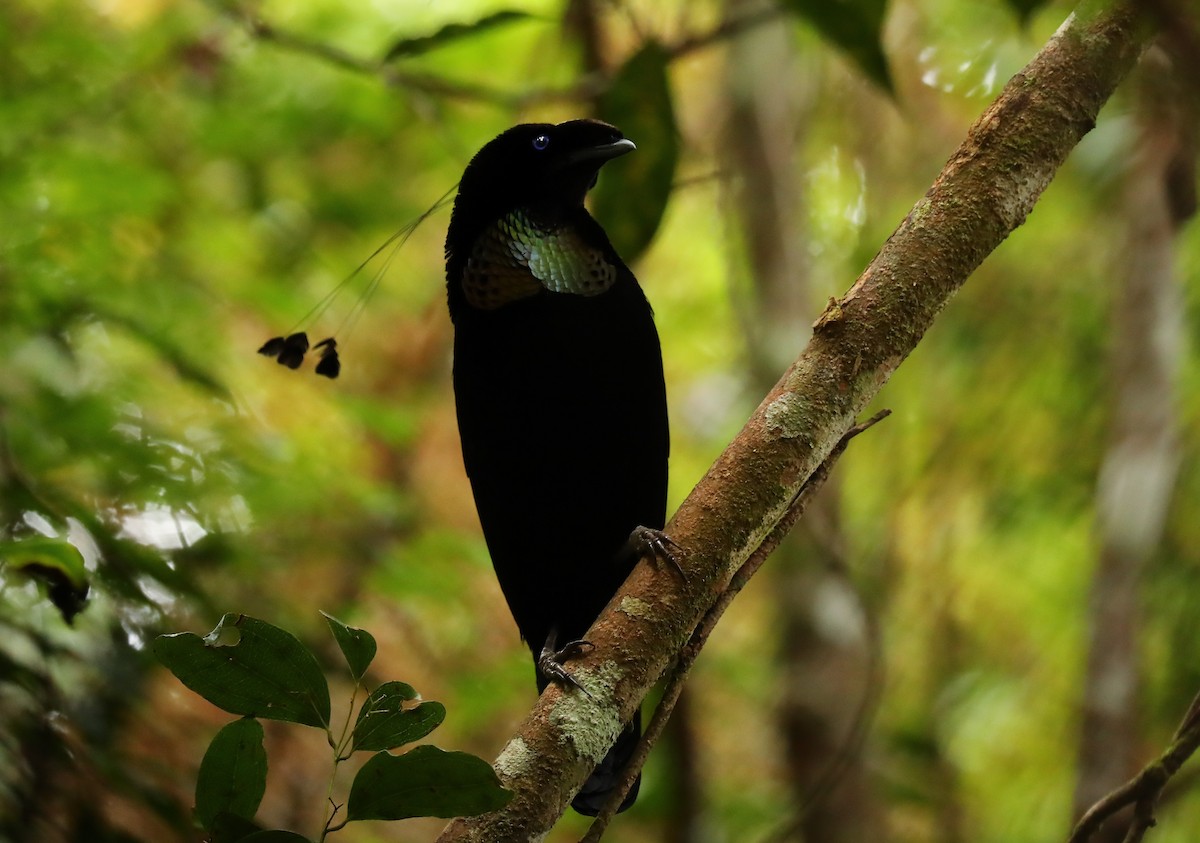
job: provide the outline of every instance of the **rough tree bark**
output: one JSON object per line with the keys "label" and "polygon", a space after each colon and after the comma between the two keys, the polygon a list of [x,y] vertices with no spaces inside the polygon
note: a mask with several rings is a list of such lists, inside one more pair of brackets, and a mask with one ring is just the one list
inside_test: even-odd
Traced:
{"label": "rough tree bark", "polygon": [[666,530],[686,549],[686,581],[646,563],[636,569],[586,636],[596,648],[570,666],[589,694],[549,687],[494,764],[501,779],[516,795],[506,808],[484,816],[452,821],[439,841],[532,841],[541,839],[659,676],[670,666],[701,618],[738,569],[787,512],[799,490],[918,342],[947,301],[979,264],[1024,219],[1069,152],[1093,126],[1099,110],[1139,55],[1145,37],[1133,6],[1085,3],[979,118],[925,196],[920,199],[846,295],[830,304],[815,325],[812,340],[676,513]]}

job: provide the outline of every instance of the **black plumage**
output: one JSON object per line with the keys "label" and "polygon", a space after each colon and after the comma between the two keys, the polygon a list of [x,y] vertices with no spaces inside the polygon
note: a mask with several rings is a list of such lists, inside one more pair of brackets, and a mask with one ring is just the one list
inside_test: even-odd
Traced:
{"label": "black plumage", "polygon": [[[570,682],[569,675],[543,652],[581,638],[633,568],[648,539],[663,548],[669,440],[660,345],[649,304],[634,275],[615,252],[602,228],[584,209],[584,198],[604,163],[635,148],[616,128],[590,119],[563,123],[518,125],[481,148],[462,176],[446,240],[448,300],[454,327],[454,385],[464,461],[495,570],[518,627],[537,663],[539,692],[552,678]],[[595,815],[635,745],[641,720],[635,717],[572,803],[579,812]],[[633,802],[636,785],[622,808]]]}

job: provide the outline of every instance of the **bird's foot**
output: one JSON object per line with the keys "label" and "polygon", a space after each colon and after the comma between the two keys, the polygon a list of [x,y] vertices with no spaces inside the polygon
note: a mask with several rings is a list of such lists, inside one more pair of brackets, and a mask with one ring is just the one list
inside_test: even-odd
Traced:
{"label": "bird's foot", "polygon": [[560,684],[576,688],[591,699],[591,694],[565,668],[562,663],[570,659],[577,657],[594,648],[592,643],[583,639],[570,641],[561,648],[557,648],[557,629],[552,629],[548,635],[542,650],[537,660],[537,669],[542,676]]}
{"label": "bird's foot", "polygon": [[638,557],[647,556],[657,564],[668,563],[678,574],[682,580],[687,581],[687,576],[678,559],[686,553],[683,548],[663,531],[638,525],[631,533],[626,544]]}

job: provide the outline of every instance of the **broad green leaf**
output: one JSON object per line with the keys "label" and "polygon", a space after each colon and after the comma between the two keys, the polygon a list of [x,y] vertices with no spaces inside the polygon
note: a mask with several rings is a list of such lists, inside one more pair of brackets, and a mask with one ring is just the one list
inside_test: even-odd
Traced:
{"label": "broad green leaf", "polygon": [[807,20],[823,37],[847,53],[865,74],[889,94],[895,94],[886,58],[882,48],[882,30],[886,14],[887,0],[784,0],[784,7]]}
{"label": "broad green leaf", "polygon": [[606,165],[592,194],[592,212],[605,230],[617,252],[627,263],[635,260],[648,246],[658,230],[669,199],[679,156],[679,141],[667,74],[668,56],[660,44],[650,41],[624,64],[599,102],[599,117],[616,126],[638,146],[637,150]]}
{"label": "broad green leaf", "polygon": [[225,615],[214,630],[203,638],[191,633],[157,636],[152,647],[155,656],[188,687],[215,705],[233,714],[294,722],[327,729],[330,715],[330,699],[327,683],[314,656],[290,633],[264,622],[247,616],[230,613]]}
{"label": "broad green leaf", "polygon": [[65,539],[42,537],[33,537],[21,540],[0,542],[0,556],[12,569],[40,582],[46,586],[48,597],[69,625],[83,608],[90,586],[83,556],[77,548]]}
{"label": "broad green leaf", "polygon": [[512,797],[512,793],[502,788],[491,766],[480,758],[461,752],[447,752],[425,744],[397,757],[385,752],[376,753],[360,770],[353,781],[347,805],[347,818],[353,820],[395,820],[419,816],[450,817],[479,815],[503,807]]}
{"label": "broad green leaf", "polygon": [[417,696],[414,690],[405,683],[394,681],[382,684],[372,692],[361,708],[353,731],[353,749],[358,750],[387,750],[415,741],[427,735],[443,722],[446,713],[443,704],[436,702],[425,702],[406,710],[402,707],[404,702],[414,700]]}
{"label": "broad green leaf", "polygon": [[355,680],[360,681],[377,652],[377,644],[372,635],[365,630],[348,626],[339,620],[322,611],[322,615],[326,620],[335,639],[345,658]]}
{"label": "broad green leaf", "polygon": [[210,829],[219,814],[226,813],[247,819],[253,818],[265,793],[267,770],[267,758],[263,743],[263,730],[261,724],[253,718],[245,718],[229,723],[216,734],[204,756],[198,774],[195,792],[195,813],[204,829]]}
{"label": "broad green leaf", "polygon": [[516,10],[501,10],[485,16],[471,23],[451,23],[445,25],[430,35],[401,39],[393,43],[384,56],[385,62],[421,54],[454,41],[485,32],[495,27],[531,17],[527,12]]}
{"label": "broad green leaf", "polygon": [[294,832],[275,829],[277,830],[266,830],[257,832],[241,839],[236,843],[311,843],[310,839]]}

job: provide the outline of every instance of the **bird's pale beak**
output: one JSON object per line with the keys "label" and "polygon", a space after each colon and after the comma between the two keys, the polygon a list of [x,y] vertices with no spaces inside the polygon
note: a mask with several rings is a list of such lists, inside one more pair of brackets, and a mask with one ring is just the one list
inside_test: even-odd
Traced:
{"label": "bird's pale beak", "polygon": [[592,162],[601,163],[607,161],[636,150],[635,143],[625,137],[610,143],[584,148],[571,153],[568,157],[568,162],[572,164],[584,162]]}

